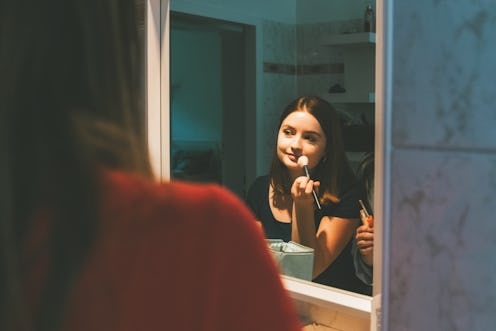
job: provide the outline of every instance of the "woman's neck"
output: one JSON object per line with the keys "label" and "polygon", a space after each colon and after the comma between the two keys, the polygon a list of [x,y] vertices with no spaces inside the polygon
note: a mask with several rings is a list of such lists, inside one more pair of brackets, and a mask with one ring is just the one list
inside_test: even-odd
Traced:
{"label": "woman's neck", "polygon": [[304,175],[304,173],[302,169],[295,169],[293,170],[288,170],[288,173],[291,180],[291,185],[295,180],[295,179],[299,177]]}

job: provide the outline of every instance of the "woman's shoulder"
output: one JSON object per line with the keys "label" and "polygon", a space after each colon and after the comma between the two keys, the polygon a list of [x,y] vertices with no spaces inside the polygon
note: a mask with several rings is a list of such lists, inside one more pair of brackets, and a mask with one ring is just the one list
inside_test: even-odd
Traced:
{"label": "woman's shoulder", "polygon": [[[266,319],[253,322],[258,325],[286,323],[286,316],[295,317],[288,299],[282,289],[276,268],[267,250],[262,231],[252,215],[237,196],[216,184],[195,184],[177,181],[161,183],[136,175],[123,172],[113,172],[106,175],[103,184],[104,223],[101,234],[95,244],[95,253],[89,261],[74,295],[75,309],[74,324],[88,323],[87,315],[79,312],[114,305],[112,311],[125,319],[156,326],[166,318],[177,316],[191,310],[205,311],[202,306],[190,304],[199,298],[206,298],[205,305],[223,306],[221,311],[232,317],[232,312],[241,314],[256,306],[257,302],[270,300],[267,306],[276,307],[281,312],[276,321],[271,314],[264,314]],[[218,292],[227,291],[228,295],[245,289],[238,284],[254,280],[264,291],[243,291],[243,302],[233,305],[208,294],[213,289]],[[166,306],[165,313],[152,309],[141,309],[136,314],[136,307],[159,307]],[[207,318],[224,320],[226,314],[215,314]],[[167,307],[168,298],[180,298]],[[115,298],[107,293],[115,294]],[[134,314],[126,314],[129,310]]]}
{"label": "woman's shoulder", "polygon": [[365,199],[365,191],[361,182],[355,177],[353,173],[345,173],[341,179],[340,185],[339,202],[329,204],[324,207],[323,212],[326,215],[344,218],[358,218],[360,206],[358,201]]}
{"label": "woman's shoulder", "polygon": [[216,223],[239,223],[243,221],[233,222],[232,219],[245,220],[253,217],[238,197],[226,189],[216,184],[202,184],[177,181],[165,182],[157,182],[138,175],[121,172],[113,172],[108,175],[104,197],[107,210],[116,213],[123,212],[131,220],[145,219],[154,221],[174,223],[180,221],[185,227],[189,223],[197,227],[206,223],[201,221],[208,219],[208,226],[212,226]]}

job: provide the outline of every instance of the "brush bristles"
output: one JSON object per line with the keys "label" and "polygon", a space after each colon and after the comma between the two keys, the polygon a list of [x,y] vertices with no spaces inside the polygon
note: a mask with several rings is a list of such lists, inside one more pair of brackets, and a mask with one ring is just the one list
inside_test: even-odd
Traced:
{"label": "brush bristles", "polygon": [[301,156],[299,157],[297,162],[299,166],[303,167],[308,165],[308,158],[305,156]]}

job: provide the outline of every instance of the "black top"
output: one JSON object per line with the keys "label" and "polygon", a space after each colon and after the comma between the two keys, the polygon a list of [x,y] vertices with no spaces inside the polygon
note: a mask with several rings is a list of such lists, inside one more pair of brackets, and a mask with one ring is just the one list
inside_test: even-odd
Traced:
{"label": "black top", "polygon": [[[291,223],[285,223],[276,220],[271,211],[269,201],[269,176],[262,176],[257,178],[249,189],[246,202],[258,219],[262,224],[265,234],[268,239],[281,239],[287,242],[291,240],[291,234],[292,230]],[[332,264],[313,280],[314,282],[355,292],[362,293],[366,292],[363,283],[356,277],[351,253],[352,237],[341,253]],[[342,218],[359,218],[359,211],[360,207],[358,200],[363,199],[364,193],[363,187],[357,182],[349,185],[340,198],[340,202],[336,204],[324,205],[320,211],[316,209],[315,214],[315,226],[318,230],[321,220],[325,216],[332,216]]]}

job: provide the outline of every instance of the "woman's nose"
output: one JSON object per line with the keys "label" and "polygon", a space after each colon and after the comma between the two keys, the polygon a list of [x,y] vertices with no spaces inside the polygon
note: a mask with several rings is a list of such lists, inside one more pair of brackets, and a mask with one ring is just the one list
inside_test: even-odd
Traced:
{"label": "woman's nose", "polygon": [[294,137],[294,138],[291,143],[291,148],[295,149],[296,150],[300,150],[302,148],[301,143],[301,138],[299,137]]}

